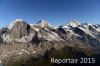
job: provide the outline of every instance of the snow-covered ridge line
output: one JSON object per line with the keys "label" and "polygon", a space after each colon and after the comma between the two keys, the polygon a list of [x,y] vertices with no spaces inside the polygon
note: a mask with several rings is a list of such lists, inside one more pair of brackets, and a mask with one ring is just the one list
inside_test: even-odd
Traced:
{"label": "snow-covered ridge line", "polygon": [[[92,24],[88,23],[80,23],[80,22],[76,20],[72,20],[70,21],[69,22],[67,25],[63,25],[63,28],[68,28],[68,26],[75,27],[82,26],[86,25],[84,26],[90,26],[88,25],[93,26]],[[44,21],[43,19],[39,21],[35,24],[30,24],[28,25],[35,26],[33,25],[38,25],[42,27],[49,26],[50,27],[54,27],[50,24],[49,23],[49,22],[45,20]],[[10,29],[14,26],[16,22],[26,22],[22,19],[14,19],[16,20],[12,21],[10,25],[8,25],[9,30]],[[99,27],[98,26],[97,23],[95,26]],[[55,27],[56,27],[56,26],[55,25]]]}

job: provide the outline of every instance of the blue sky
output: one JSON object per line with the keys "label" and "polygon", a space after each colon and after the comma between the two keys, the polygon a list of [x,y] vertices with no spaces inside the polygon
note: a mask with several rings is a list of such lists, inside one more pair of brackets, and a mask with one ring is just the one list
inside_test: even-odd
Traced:
{"label": "blue sky", "polygon": [[86,22],[94,24],[100,24],[100,0],[0,0],[0,27],[2,27],[6,25],[10,24],[11,21],[15,19],[20,18],[24,19],[27,23],[31,24],[32,23],[34,24],[38,21],[42,19],[49,21],[49,23],[50,23],[55,26],[58,25],[62,25],[67,24],[68,21],[73,20],[77,20],[81,22]]}

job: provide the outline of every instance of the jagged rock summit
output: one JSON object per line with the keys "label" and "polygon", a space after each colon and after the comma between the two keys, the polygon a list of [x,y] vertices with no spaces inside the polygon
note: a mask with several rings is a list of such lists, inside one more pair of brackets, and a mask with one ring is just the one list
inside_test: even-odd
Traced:
{"label": "jagged rock summit", "polygon": [[37,24],[38,25],[41,27],[52,27],[49,23],[48,21],[41,19],[43,20],[38,21]]}
{"label": "jagged rock summit", "polygon": [[22,19],[15,19],[17,20],[13,20],[8,26],[9,29],[12,29],[15,24],[18,23],[24,23],[26,22]]}
{"label": "jagged rock summit", "polygon": [[68,22],[70,23],[68,25],[72,27],[77,27],[81,24],[76,20],[72,20]]}
{"label": "jagged rock summit", "polygon": [[30,34],[30,25],[26,23],[23,19],[17,19],[13,21],[9,26],[10,32],[11,30],[10,34],[11,34],[13,38],[20,38],[28,34],[29,32]]}

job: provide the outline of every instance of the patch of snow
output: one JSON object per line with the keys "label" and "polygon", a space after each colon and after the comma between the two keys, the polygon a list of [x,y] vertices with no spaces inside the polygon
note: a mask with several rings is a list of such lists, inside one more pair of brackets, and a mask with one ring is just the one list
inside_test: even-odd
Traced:
{"label": "patch of snow", "polygon": [[88,26],[86,25],[81,25],[86,29],[88,29]]}
{"label": "patch of snow", "polygon": [[59,37],[52,34],[48,34],[46,37],[47,40],[51,41],[55,40],[59,41]]}
{"label": "patch of snow", "polygon": [[34,26],[34,24],[29,24],[30,26]]}
{"label": "patch of snow", "polygon": [[100,28],[100,24],[96,24],[97,27]]}
{"label": "patch of snow", "polygon": [[58,37],[58,34],[54,32],[51,33]]}
{"label": "patch of snow", "polygon": [[42,36],[45,38],[47,36]]}
{"label": "patch of snow", "polygon": [[66,25],[61,28],[70,28]]}
{"label": "patch of snow", "polygon": [[89,29],[86,29],[82,27],[79,27],[79,29],[83,30],[85,33],[95,38],[95,36],[91,33]]}
{"label": "patch of snow", "polygon": [[10,39],[10,35],[4,34],[2,36],[3,41],[6,42],[12,42],[11,37]]}
{"label": "patch of snow", "polygon": [[25,53],[30,54],[30,52],[26,51],[28,50],[23,49],[20,51],[27,52]]}
{"label": "patch of snow", "polygon": [[73,30],[65,30],[71,33],[67,33],[68,35],[66,36],[70,37],[74,35],[75,36],[77,36],[82,37],[79,35],[74,33]]}
{"label": "patch of snow", "polygon": [[95,27],[91,25],[90,25],[94,30],[95,28]]}
{"label": "patch of snow", "polygon": [[99,32],[100,32],[100,28],[95,29]]}
{"label": "patch of snow", "polygon": [[17,19],[13,22],[24,22],[24,20],[22,19]]}
{"label": "patch of snow", "polygon": [[11,23],[8,27],[8,29],[11,29],[15,24],[15,22],[11,22]]}
{"label": "patch of snow", "polygon": [[36,54],[36,51],[31,52],[34,54]]}
{"label": "patch of snow", "polygon": [[4,57],[7,57],[9,55],[5,54]]}
{"label": "patch of snow", "polygon": [[50,31],[46,28],[43,28],[47,31]]}
{"label": "patch of snow", "polygon": [[37,28],[33,28],[37,31],[39,31],[39,29]]}
{"label": "patch of snow", "polygon": [[39,31],[39,28],[37,28],[33,26],[32,27],[35,31]]}
{"label": "patch of snow", "polygon": [[58,27],[52,27],[55,29],[60,28]]}

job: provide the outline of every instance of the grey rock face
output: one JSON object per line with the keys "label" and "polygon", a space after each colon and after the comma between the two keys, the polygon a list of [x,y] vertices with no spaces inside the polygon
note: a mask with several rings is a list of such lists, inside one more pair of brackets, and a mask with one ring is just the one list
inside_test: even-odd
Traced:
{"label": "grey rock face", "polygon": [[32,29],[31,29],[30,25],[24,22],[17,21],[13,27],[10,31],[11,31],[10,34],[12,37],[13,38],[20,38],[24,36],[29,34],[30,33]]}

